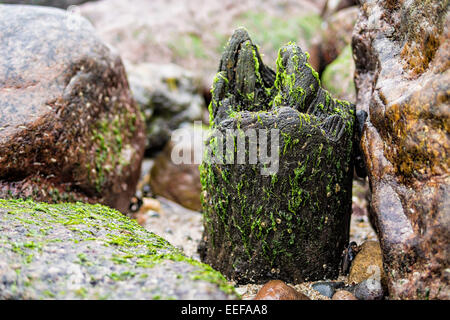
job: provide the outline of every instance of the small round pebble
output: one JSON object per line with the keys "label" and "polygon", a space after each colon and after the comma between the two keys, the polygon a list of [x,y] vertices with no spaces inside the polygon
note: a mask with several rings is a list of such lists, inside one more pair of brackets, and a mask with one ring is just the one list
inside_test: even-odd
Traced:
{"label": "small round pebble", "polygon": [[332,300],[358,300],[353,294],[345,290],[339,290],[337,291],[336,291],[332,298]]}
{"label": "small round pebble", "polygon": [[311,300],[307,296],[299,292],[293,288],[289,286],[280,280],[271,280],[262,287],[254,299],[257,300]]}
{"label": "small round pebble", "polygon": [[383,299],[384,295],[384,292],[382,287],[381,282],[373,279],[369,279],[362,282],[355,286],[354,294],[358,299],[363,300],[379,300]]}

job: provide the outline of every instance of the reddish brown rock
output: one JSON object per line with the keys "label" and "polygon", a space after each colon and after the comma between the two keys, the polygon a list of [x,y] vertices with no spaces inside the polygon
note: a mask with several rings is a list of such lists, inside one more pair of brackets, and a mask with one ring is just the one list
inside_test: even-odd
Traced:
{"label": "reddish brown rock", "polygon": [[310,298],[291,287],[280,280],[271,280],[262,287],[257,294],[254,300],[310,300]]}
{"label": "reddish brown rock", "polygon": [[369,116],[365,125],[362,142],[372,193],[371,214],[378,231],[391,299],[449,299],[450,231],[450,208],[449,145],[450,111],[449,106],[450,76],[449,72],[450,48],[449,18],[445,1],[389,1],[373,0],[363,3],[353,37],[353,49],[355,53],[357,98],[357,108],[368,112]]}
{"label": "reddish brown rock", "polygon": [[153,192],[178,203],[189,209],[197,211],[201,210],[201,190],[200,175],[197,161],[201,160],[202,154],[202,129],[198,128],[189,127],[178,129],[175,133],[181,140],[172,139],[166,146],[163,151],[156,157],[154,165],[151,170],[150,183]]}
{"label": "reddish brown rock", "polygon": [[134,192],[140,169],[145,140],[142,121],[129,89],[125,71],[119,56],[97,38],[91,25],[83,17],[73,22],[63,10],[33,6],[1,5],[0,10],[0,29],[2,33],[0,44],[0,155],[0,198],[10,197],[17,198],[31,197],[38,201],[54,202],[79,200],[106,204],[123,212],[127,210],[130,198]]}
{"label": "reddish brown rock", "polygon": [[339,290],[337,291],[336,291],[332,298],[332,300],[358,300],[353,294],[345,290]]}

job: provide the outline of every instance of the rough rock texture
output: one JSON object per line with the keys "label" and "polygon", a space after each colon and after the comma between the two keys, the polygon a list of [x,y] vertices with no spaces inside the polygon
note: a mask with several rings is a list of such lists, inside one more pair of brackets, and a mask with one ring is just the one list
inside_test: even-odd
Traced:
{"label": "rough rock texture", "polygon": [[0,299],[220,299],[235,298],[233,288],[228,285],[224,277],[210,267],[186,257],[163,239],[140,227],[137,223],[116,211],[100,205],[74,204],[49,204],[18,200],[0,200]]}
{"label": "rough rock texture", "polygon": [[[260,283],[275,277],[281,280],[297,283],[307,279],[337,278],[341,253],[348,242],[351,204],[351,190],[353,169],[352,158],[352,142],[354,123],[354,106],[347,102],[332,99],[328,92],[322,89],[317,74],[307,62],[307,57],[295,43],[280,48],[276,73],[264,65],[255,46],[244,29],[237,29],[224,52],[213,87],[213,98],[210,108],[212,135],[206,143],[211,156],[205,158],[200,171],[204,193],[204,204],[203,209],[205,225],[204,241],[199,248],[202,259],[238,283],[255,282]],[[250,148],[225,155],[224,164],[212,162],[220,155],[217,133],[227,134],[227,128],[237,132],[234,143],[248,133],[248,129],[273,129],[278,135],[280,145],[271,147],[272,139],[276,142],[276,135],[268,137],[269,154],[278,156],[279,171],[264,175],[264,170],[277,162],[274,156],[273,163],[265,165],[260,157],[256,164],[250,164],[246,154],[252,152]],[[245,165],[236,162],[238,154],[246,156]],[[259,144],[260,156],[264,153]],[[263,135],[263,130],[258,130],[257,134]]]}
{"label": "rough rock texture", "polygon": [[162,149],[169,140],[174,130],[186,123],[190,123],[202,119],[203,113],[206,109],[205,102],[200,93],[200,89],[199,80],[194,77],[192,73],[174,64],[160,64],[142,63],[136,65],[126,64],[126,68],[130,84],[135,100],[139,105],[145,117],[147,143],[146,148],[150,151],[158,150]]}
{"label": "rough rock texture", "polygon": [[262,287],[257,294],[254,300],[311,300],[307,296],[299,292],[290,286],[279,280],[271,280]]}
{"label": "rough rock texture", "polygon": [[202,157],[203,146],[202,131],[201,127],[187,126],[176,131],[175,136],[173,136],[181,139],[173,139],[167,144],[162,153],[157,156],[151,170],[150,181],[151,188],[154,194],[160,195],[176,202],[191,210],[200,211],[201,207],[201,193],[202,189],[200,181],[199,165],[194,160],[200,161]]}
{"label": "rough rock texture", "polygon": [[382,254],[380,246],[377,241],[366,241],[360,246],[360,250],[352,262],[348,279],[348,281],[351,285],[352,283],[357,284],[361,282],[370,278],[374,278],[379,281],[386,285],[386,275],[383,268]]}
{"label": "rough rock texture", "polygon": [[449,299],[450,219],[449,134],[449,90],[450,86],[449,61],[450,45],[448,1],[378,1],[372,0],[364,2],[353,36],[356,69],[355,82],[357,90],[357,108],[368,112],[369,116],[365,126],[362,141],[372,193],[371,214],[378,230],[385,268],[388,278],[389,293],[392,298],[409,299]]}
{"label": "rough rock texture", "polygon": [[125,212],[138,180],[145,140],[142,120],[129,90],[126,75],[120,57],[103,44],[94,34],[92,26],[82,17],[76,24],[68,23],[64,11],[59,9],[29,6],[0,5],[0,29],[2,33],[0,40],[0,158],[0,198],[11,197],[31,197],[40,201],[70,201],[77,200],[101,202]]}
{"label": "rough rock texture", "polygon": [[86,2],[88,2],[91,0],[7,0],[5,1],[1,1],[1,3],[10,4],[19,4],[32,5],[49,6],[56,7],[64,9],[70,6],[75,5],[79,5]]}

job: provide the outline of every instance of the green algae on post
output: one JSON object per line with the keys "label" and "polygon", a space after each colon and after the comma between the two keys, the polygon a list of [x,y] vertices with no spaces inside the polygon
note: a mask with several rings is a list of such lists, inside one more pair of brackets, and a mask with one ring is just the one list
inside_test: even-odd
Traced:
{"label": "green algae on post", "polygon": [[[200,168],[201,180],[203,188],[204,239],[199,247],[201,259],[237,283],[260,283],[275,277],[290,282],[337,277],[341,253],[348,241],[351,206],[351,185],[353,171],[352,154],[354,123],[354,105],[334,99],[321,87],[317,74],[308,63],[308,56],[294,43],[289,43],[279,50],[276,73],[264,64],[257,49],[244,29],[237,29],[224,51],[213,87],[210,108],[210,126],[213,132],[226,135],[227,130],[233,130],[247,137],[247,130],[279,130],[279,146],[269,151],[278,152],[279,170],[268,175],[261,174],[268,164],[260,163],[216,163],[206,156]],[[213,134],[206,144],[216,157],[218,138]],[[239,149],[235,147],[233,155],[227,155],[226,159],[237,159]],[[246,149],[245,156],[250,154]]]}

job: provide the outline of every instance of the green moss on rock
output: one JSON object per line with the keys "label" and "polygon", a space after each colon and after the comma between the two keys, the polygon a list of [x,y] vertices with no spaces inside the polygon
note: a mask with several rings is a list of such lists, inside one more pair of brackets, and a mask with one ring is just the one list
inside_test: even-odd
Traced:
{"label": "green moss on rock", "polygon": [[[46,299],[50,298],[63,299],[96,299],[100,296],[115,299],[150,299],[156,295],[165,298],[185,299],[189,298],[222,299],[235,297],[234,290],[220,273],[208,266],[185,256],[165,240],[139,226],[135,221],[128,218],[117,211],[104,206],[79,203],[50,204],[19,200],[0,200],[0,252],[2,259],[0,266],[0,274],[11,280],[0,282],[0,299]],[[184,281],[176,280],[180,274]]]}

